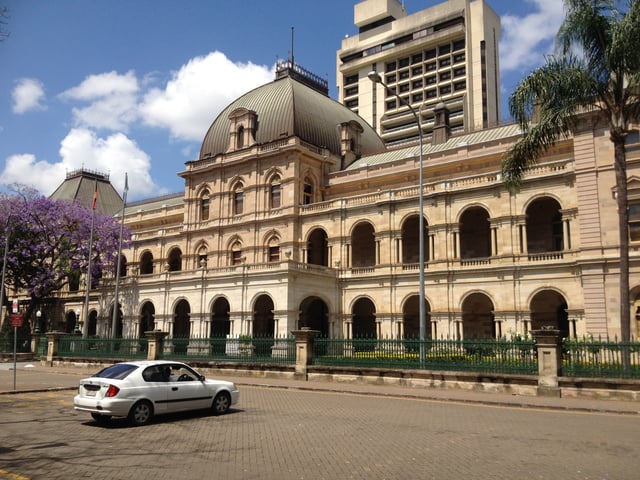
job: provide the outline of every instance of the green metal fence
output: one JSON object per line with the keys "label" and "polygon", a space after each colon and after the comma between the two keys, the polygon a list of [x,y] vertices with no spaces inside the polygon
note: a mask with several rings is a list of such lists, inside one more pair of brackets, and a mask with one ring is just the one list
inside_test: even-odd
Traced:
{"label": "green metal fence", "polygon": [[471,371],[497,373],[526,374],[537,374],[537,364],[535,343],[532,339],[502,340],[489,339],[457,340],[446,339],[421,341],[417,339],[371,339],[367,338],[343,339],[320,338],[315,340],[313,362],[317,365],[356,366],[383,368],[420,369],[452,371]]}
{"label": "green metal fence", "polygon": [[[536,375],[538,371],[536,346],[534,340],[529,338],[452,340],[448,339],[431,340],[358,338],[352,339],[315,338],[312,361],[314,365],[353,366],[376,368],[437,370],[442,371],[468,371],[485,373],[524,374]],[[161,358],[189,361],[193,360],[292,365],[296,362],[295,338],[289,337],[242,337],[236,338],[166,338],[159,353]],[[585,338],[580,340],[566,338],[563,344],[562,376],[606,378],[640,378],[640,342],[636,340],[628,343],[598,339]],[[70,357],[141,359],[147,358],[148,343],[146,338],[125,338],[109,339],[94,337],[67,336],[60,338],[58,355]],[[43,336],[38,347],[38,356],[46,356],[47,341]]]}
{"label": "green metal fence", "polygon": [[[581,339],[565,339],[563,346],[563,359],[562,370],[564,376],[594,377],[605,378],[640,378],[640,341],[636,340],[626,343],[604,339],[595,339],[587,337]],[[623,361],[626,357],[628,362]]]}
{"label": "green metal fence", "polygon": [[44,358],[47,356],[48,346],[48,340],[46,336],[41,336],[38,343],[36,355],[36,359]]}
{"label": "green metal fence", "polygon": [[60,356],[74,357],[107,358],[144,359],[147,357],[147,347],[148,343],[146,338],[105,338],[93,337],[83,338],[79,336],[60,337],[58,352]]}
{"label": "green metal fence", "polygon": [[197,360],[214,360],[234,362],[239,362],[288,365],[295,364],[296,358],[295,339],[291,337],[254,337],[244,336],[237,338],[169,338],[165,339],[161,356],[166,359]]}

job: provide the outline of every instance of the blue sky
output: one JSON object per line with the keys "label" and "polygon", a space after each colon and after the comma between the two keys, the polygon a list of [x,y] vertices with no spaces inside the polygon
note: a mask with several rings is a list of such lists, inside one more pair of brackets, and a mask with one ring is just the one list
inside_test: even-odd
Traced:
{"label": "blue sky", "polygon": [[[182,191],[185,183],[176,173],[183,170],[185,161],[196,159],[206,130],[222,109],[234,99],[257,86],[273,80],[275,61],[288,58],[291,48],[291,27],[295,28],[294,56],[298,64],[329,80],[331,97],[336,98],[335,57],[344,36],[358,34],[353,22],[354,0],[253,0],[235,1],[199,0],[0,0],[0,5],[9,8],[6,29],[10,34],[0,45],[0,185],[28,184],[47,196],[64,180],[66,173],[83,167],[108,174],[117,191],[122,192],[125,172],[129,173],[129,201]],[[504,99],[522,77],[543,62],[543,54],[551,52],[555,33],[562,18],[561,0],[487,0],[501,17],[503,30],[500,48],[501,83]],[[443,0],[404,0],[409,14],[437,4]]]}

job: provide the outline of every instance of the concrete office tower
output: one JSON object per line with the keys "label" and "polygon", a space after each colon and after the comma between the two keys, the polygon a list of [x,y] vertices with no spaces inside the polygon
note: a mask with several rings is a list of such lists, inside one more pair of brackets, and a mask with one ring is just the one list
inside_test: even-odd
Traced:
{"label": "concrete office tower", "polygon": [[398,0],[366,0],[354,5],[354,22],[359,28],[359,34],[342,40],[342,47],[337,53],[337,83],[340,101],[371,124],[389,145],[418,139],[418,130],[412,113],[381,85],[372,83],[367,76],[368,72],[376,70],[388,86],[396,91],[419,112],[425,137],[431,134],[434,122],[434,107],[442,101],[449,110],[450,130],[452,134],[495,126],[500,120],[500,97],[498,45],[501,32],[500,19],[484,0],[449,0],[408,16],[404,6]]}

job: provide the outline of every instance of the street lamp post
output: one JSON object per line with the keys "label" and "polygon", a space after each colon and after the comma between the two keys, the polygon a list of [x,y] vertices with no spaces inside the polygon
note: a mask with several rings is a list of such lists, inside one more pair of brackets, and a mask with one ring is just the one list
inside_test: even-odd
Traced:
{"label": "street lamp post", "polygon": [[413,107],[396,92],[388,87],[383,81],[379,73],[375,71],[368,72],[368,77],[374,84],[378,83],[383,86],[386,91],[392,94],[398,99],[400,103],[408,108],[414,117],[418,126],[419,142],[419,324],[420,354],[420,365],[424,367],[426,354],[425,350],[426,330],[425,299],[424,245],[424,220],[423,213],[424,209],[423,182],[423,134],[421,121],[418,114]]}
{"label": "street lamp post", "polygon": [[41,321],[42,313],[40,309],[38,309],[35,314],[36,316],[36,323],[34,331],[35,334],[40,334],[41,332]]}
{"label": "street lamp post", "polygon": [[74,334],[79,334],[82,332],[80,324],[81,312],[80,308],[79,310],[78,308],[75,313],[76,313],[76,321],[74,329]]}

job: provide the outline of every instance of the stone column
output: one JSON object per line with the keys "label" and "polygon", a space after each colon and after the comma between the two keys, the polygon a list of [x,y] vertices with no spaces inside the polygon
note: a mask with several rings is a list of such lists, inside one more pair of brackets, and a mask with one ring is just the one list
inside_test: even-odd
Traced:
{"label": "stone column", "polygon": [[294,335],[296,344],[296,354],[295,377],[306,380],[307,378],[307,368],[311,363],[313,355],[313,346],[315,337],[322,332],[315,330],[311,330],[307,328],[303,328],[300,330],[295,330],[291,332]]}
{"label": "stone column", "polygon": [[144,332],[148,340],[147,360],[156,360],[161,358],[161,354],[163,350],[163,342],[168,333],[160,330],[156,330],[152,331],[148,331]]}
{"label": "stone column", "polygon": [[561,333],[559,330],[551,328],[536,330],[532,330],[531,333],[536,342],[538,361],[538,383],[537,394],[541,396],[560,397],[561,393],[559,386],[558,379],[562,372],[562,344]]}
{"label": "stone column", "polygon": [[38,351],[40,343],[40,339],[43,335],[40,333],[32,333],[31,338],[31,351],[36,359],[37,359]]}
{"label": "stone column", "polygon": [[54,331],[55,332],[48,332],[46,335],[48,340],[48,344],[46,361],[46,365],[51,366],[53,365],[53,358],[58,354],[59,346],[59,342],[61,337],[67,335],[66,333]]}

